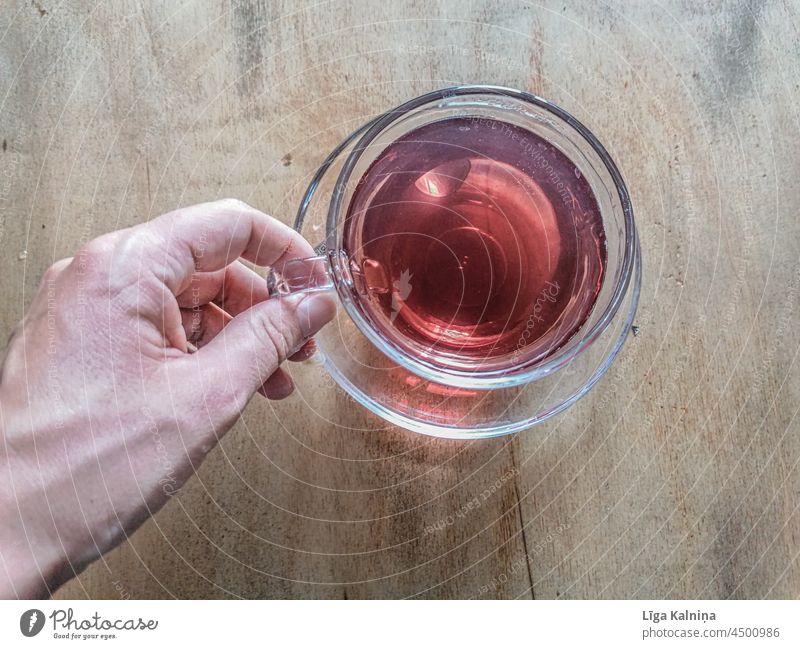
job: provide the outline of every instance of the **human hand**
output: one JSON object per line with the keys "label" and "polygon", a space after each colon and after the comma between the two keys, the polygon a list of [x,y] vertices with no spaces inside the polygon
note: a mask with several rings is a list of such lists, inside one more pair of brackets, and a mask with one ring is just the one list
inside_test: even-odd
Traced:
{"label": "human hand", "polygon": [[313,256],[313,248],[292,229],[239,201],[227,200],[180,209],[130,229],[109,233],[88,243],[72,258],[55,263],[47,272],[25,316],[10,337],[0,375],[0,521],[0,598],[44,596],[125,538],[158,509],[189,476],[233,423],[256,391],[276,399],[288,396],[293,383],[280,364],[289,357],[297,361],[310,355],[309,339],[335,314],[335,303],[329,295],[317,294],[268,300],[266,281],[237,260],[240,256],[258,265],[279,267],[288,260]]}

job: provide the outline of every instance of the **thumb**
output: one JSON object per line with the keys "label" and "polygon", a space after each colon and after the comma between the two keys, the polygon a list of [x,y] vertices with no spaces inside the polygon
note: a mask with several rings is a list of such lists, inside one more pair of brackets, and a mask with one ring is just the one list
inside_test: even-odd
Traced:
{"label": "thumb", "polygon": [[308,294],[269,299],[254,305],[231,320],[219,334],[194,355],[203,373],[214,377],[214,382],[221,386],[227,385],[244,400],[243,406],[263,383],[274,373],[281,363],[298,350],[305,342],[334,317],[336,310],[336,303],[332,295],[325,293]]}

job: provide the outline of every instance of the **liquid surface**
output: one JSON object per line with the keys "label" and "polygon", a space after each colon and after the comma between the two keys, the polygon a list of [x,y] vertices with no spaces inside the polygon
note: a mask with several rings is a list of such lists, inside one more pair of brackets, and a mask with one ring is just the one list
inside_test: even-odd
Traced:
{"label": "liquid surface", "polygon": [[584,324],[601,288],[605,263],[605,239],[599,207],[589,185],[565,154],[538,136],[515,125],[489,119],[451,118],[420,127],[388,146],[370,166],[353,193],[344,225],[344,244],[363,295],[359,303],[366,316],[388,337],[410,352],[443,367],[468,365],[478,370],[488,361],[511,367],[548,357]]}

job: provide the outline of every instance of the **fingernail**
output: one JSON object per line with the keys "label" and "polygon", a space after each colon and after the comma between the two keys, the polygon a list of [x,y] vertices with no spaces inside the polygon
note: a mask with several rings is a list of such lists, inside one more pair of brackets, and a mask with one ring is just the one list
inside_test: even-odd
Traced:
{"label": "fingernail", "polygon": [[295,312],[304,338],[311,336],[321,329],[325,324],[332,320],[336,312],[336,303],[332,295],[324,293],[306,295],[296,308]]}

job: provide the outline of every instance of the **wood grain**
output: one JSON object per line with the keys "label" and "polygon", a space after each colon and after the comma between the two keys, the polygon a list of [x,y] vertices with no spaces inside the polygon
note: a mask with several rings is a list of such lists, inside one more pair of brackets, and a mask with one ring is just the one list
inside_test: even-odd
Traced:
{"label": "wood grain", "polygon": [[[176,206],[227,196],[236,196],[291,222],[300,191],[327,152],[366,117],[428,90],[454,83],[486,82],[526,89],[556,101],[588,125],[610,149],[633,194],[646,270],[636,338],[630,339],[613,369],[589,395],[556,419],[516,436],[472,443],[439,441],[382,426],[311,366],[295,370],[300,393],[282,404],[256,400],[183,491],[127,542],[63,588],[57,597],[471,598],[800,597],[799,379],[800,129],[800,14],[796,5],[780,2],[645,3],[543,2],[287,2],[75,2],[18,0],[0,13],[0,285],[2,330],[7,334],[23,314],[45,268],[93,236],[146,220]],[[458,515],[475,498],[481,505]]]}

